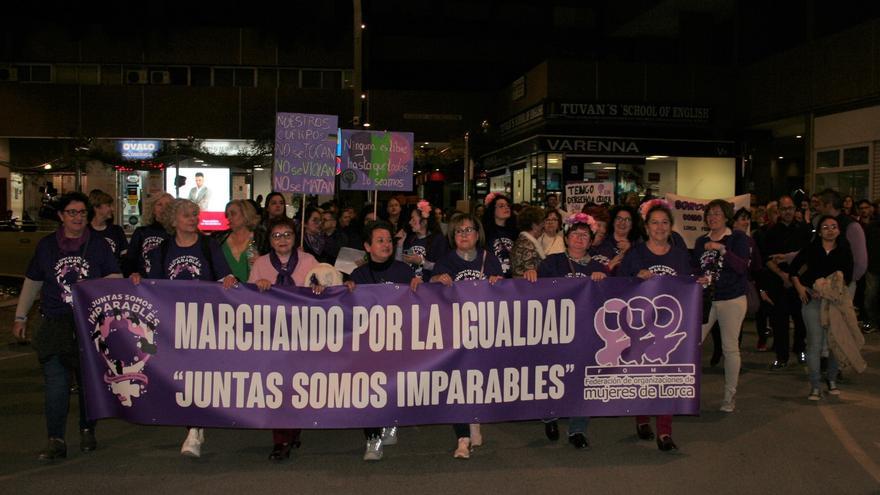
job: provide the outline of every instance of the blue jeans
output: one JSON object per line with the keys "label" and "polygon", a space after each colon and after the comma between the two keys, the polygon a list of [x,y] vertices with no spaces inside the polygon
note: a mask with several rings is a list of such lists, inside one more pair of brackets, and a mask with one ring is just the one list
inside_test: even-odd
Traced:
{"label": "blue jeans", "polygon": [[[820,389],[821,377],[820,362],[823,349],[827,348],[827,333],[821,325],[820,316],[821,299],[813,299],[807,304],[802,306],[802,314],[806,329],[806,354],[811,388]],[[827,375],[831,380],[836,379],[839,367],[838,362],[829,350],[827,364]]]}
{"label": "blue jeans", "polygon": [[53,355],[41,365],[45,382],[45,411],[48,434],[50,438],[64,439],[70,400],[71,375],[75,375],[78,383],[79,423],[80,429],[94,429],[96,422],[86,420],[85,403],[83,392],[85,386],[81,380],[81,375],[78,368],[65,365],[59,355]]}

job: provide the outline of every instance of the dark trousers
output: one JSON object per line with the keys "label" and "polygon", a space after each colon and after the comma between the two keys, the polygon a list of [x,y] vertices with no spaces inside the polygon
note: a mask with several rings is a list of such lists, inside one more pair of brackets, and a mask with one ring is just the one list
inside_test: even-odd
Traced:
{"label": "dark trousers", "polygon": [[96,422],[90,421],[86,418],[84,391],[85,387],[82,383],[79,368],[71,365],[57,355],[49,358],[46,362],[41,364],[45,382],[45,412],[48,436],[54,438],[64,439],[69,407],[71,378],[75,375],[79,384],[78,391],[79,429],[95,429]]}
{"label": "dark trousers", "polygon": [[774,338],[773,347],[776,354],[776,359],[786,363],[789,359],[792,348],[789,327],[790,319],[794,321],[794,329],[793,351],[797,355],[805,351],[806,330],[801,312],[801,303],[796,291],[793,287],[785,289],[770,295],[774,304],[771,313],[771,323]]}

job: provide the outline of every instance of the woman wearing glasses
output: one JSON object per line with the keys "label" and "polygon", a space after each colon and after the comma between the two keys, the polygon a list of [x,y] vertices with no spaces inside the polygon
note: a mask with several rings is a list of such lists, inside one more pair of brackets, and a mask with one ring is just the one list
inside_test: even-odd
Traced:
{"label": "woman wearing glasses", "polygon": [[[301,249],[295,249],[296,243],[296,229],[292,220],[281,217],[271,222],[269,228],[269,240],[271,248],[269,254],[261,256],[255,260],[250,272],[248,282],[255,283],[260,291],[266,291],[272,286],[290,286],[305,287],[310,285],[306,277],[309,272],[319,264],[315,257],[305,252]],[[269,456],[271,461],[281,461],[288,458],[293,447],[299,447],[301,429],[273,429],[273,448]]]}
{"label": "woman wearing glasses", "polygon": [[[491,286],[504,276],[500,262],[493,254],[483,247],[485,240],[479,220],[472,214],[461,213],[452,217],[449,226],[450,243],[454,248],[435,264],[431,282],[440,283],[448,287],[455,281],[488,279]],[[483,444],[479,424],[454,424],[454,429],[458,440],[457,447],[454,452],[454,457],[460,459],[469,459],[471,448]]]}
{"label": "woman wearing glasses", "polygon": [[[819,219],[817,234],[811,243],[797,254],[788,269],[791,281],[802,303],[802,314],[806,328],[806,354],[811,390],[807,400],[818,401],[823,396],[820,387],[821,372],[820,361],[822,350],[828,346],[828,335],[820,320],[822,298],[813,289],[816,281],[840,271],[846,284],[851,283],[854,263],[850,246],[845,236],[841,236],[840,225],[837,219],[831,216],[824,216]],[[840,363],[830,348],[827,360],[828,394],[836,396],[840,394],[836,381]]]}
{"label": "woman wearing glasses", "polygon": [[717,320],[720,327],[721,338],[724,361],[724,390],[720,411],[730,413],[735,410],[735,396],[741,364],[739,344],[739,336],[747,309],[748,272],[750,255],[749,241],[745,233],[739,230],[732,230],[729,226],[734,214],[732,205],[725,200],[715,199],[706,205],[704,211],[704,220],[710,232],[697,239],[694,248],[694,257],[704,275],[708,276],[709,284],[708,289],[704,294],[704,305],[712,304],[702,326],[702,336],[704,340]]}
{"label": "woman wearing glasses", "polygon": [[[589,253],[589,249],[595,232],[596,222],[592,216],[582,213],[577,213],[568,217],[565,221],[567,227],[565,236],[566,248],[563,252],[550,255],[540,263],[537,272],[539,278],[559,277],[572,278],[589,278],[594,281],[600,281],[606,278],[605,266],[593,260]],[[577,449],[586,449],[589,445],[586,435],[586,431],[589,421],[589,417],[571,417],[569,422],[568,437],[569,443]],[[558,419],[544,420],[546,437],[550,440],[555,442],[559,437]]]}
{"label": "woman wearing glasses", "polygon": [[[42,317],[33,343],[45,380],[45,410],[48,439],[47,447],[39,453],[39,459],[48,461],[66,457],[65,432],[70,399],[70,379],[74,374],[81,384],[77,344],[72,305],[72,286],[83,279],[110,278],[122,278],[116,259],[108,243],[88,229],[89,199],[81,193],[70,193],[61,197],[57,213],[62,224],[57,231],[41,239],[27,268],[12,327],[14,337],[26,340],[28,314],[39,292],[41,299],[40,310]],[[86,419],[84,387],[78,387],[80,450],[88,453],[96,448],[94,432],[95,422]]]}
{"label": "woman wearing glasses", "polygon": [[607,266],[609,271],[614,271],[619,265],[628,251],[636,244],[642,242],[643,230],[641,219],[634,209],[626,205],[618,205],[611,209],[609,214],[612,225],[611,231],[600,244],[596,245],[591,252],[595,260]]}

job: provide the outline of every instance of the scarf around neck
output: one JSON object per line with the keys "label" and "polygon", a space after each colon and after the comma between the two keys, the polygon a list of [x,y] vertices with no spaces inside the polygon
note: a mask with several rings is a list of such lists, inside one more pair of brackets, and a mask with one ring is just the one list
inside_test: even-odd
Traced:
{"label": "scarf around neck", "polygon": [[292,275],[298,263],[298,254],[296,249],[293,249],[287,262],[288,263],[282,263],[280,259],[273,249],[269,254],[271,263],[278,273],[276,278],[275,285],[282,286],[291,286],[295,285]]}

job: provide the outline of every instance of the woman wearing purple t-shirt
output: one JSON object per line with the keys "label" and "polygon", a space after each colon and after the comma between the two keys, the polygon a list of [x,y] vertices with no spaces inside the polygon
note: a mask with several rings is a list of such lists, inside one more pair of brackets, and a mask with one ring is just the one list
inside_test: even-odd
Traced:
{"label": "woman wearing purple t-shirt", "polygon": [[[481,246],[485,241],[480,222],[473,214],[460,213],[452,217],[449,224],[448,236],[454,248],[435,264],[434,274],[429,281],[451,286],[453,282],[463,280],[488,280],[491,286],[504,277],[501,265],[497,258]],[[483,444],[479,424],[453,424],[458,441],[454,457],[460,459],[469,459],[471,448]]]}
{"label": "woman wearing purple t-shirt", "polygon": [[[26,319],[38,293],[41,297],[41,322],[33,343],[45,379],[45,410],[49,444],[39,455],[40,460],[52,460],[66,457],[65,429],[70,401],[70,379],[73,374],[81,384],[77,344],[72,305],[72,285],[81,280],[100,278],[122,278],[116,260],[107,242],[88,230],[88,198],[79,192],[63,195],[58,205],[58,215],[62,225],[58,230],[39,241],[34,256],[29,263],[17,306],[12,330],[16,338],[24,340],[27,336]],[[96,449],[95,422],[86,420],[83,386],[78,388],[79,401],[80,451],[87,452]]]}
{"label": "woman wearing purple t-shirt", "polygon": [[[225,289],[231,288],[238,281],[232,273],[220,248],[215,240],[200,233],[198,229],[199,206],[188,199],[174,199],[164,210],[160,220],[170,236],[161,246],[151,252],[151,268],[148,278],[154,279],[220,281]],[[200,458],[201,446],[204,442],[204,430],[199,427],[188,427],[188,434],[181,448],[181,455]],[[133,273],[130,278],[134,284],[139,284],[142,278],[140,273]]]}
{"label": "woman wearing purple t-shirt", "polygon": [[[625,256],[616,273],[619,276],[638,277],[644,280],[656,276],[692,276],[694,272],[690,257],[686,249],[671,240],[673,220],[671,212],[663,200],[653,200],[643,205],[647,234],[647,240],[632,247]],[[672,415],[658,415],[656,419],[658,448],[662,451],[678,450],[672,438]],[[636,419],[638,439],[649,440],[655,437],[650,427],[648,416],[638,416]]]}

